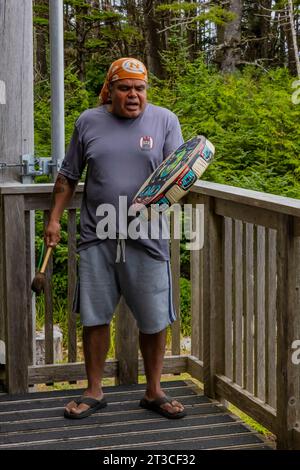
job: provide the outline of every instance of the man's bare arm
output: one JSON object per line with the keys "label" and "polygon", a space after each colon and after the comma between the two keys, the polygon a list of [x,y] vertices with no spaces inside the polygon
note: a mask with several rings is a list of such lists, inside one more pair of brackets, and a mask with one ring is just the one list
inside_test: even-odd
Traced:
{"label": "man's bare arm", "polygon": [[77,182],[68,178],[63,175],[59,173],[55,182],[53,190],[51,202],[50,219],[59,222],[64,210],[67,206],[72,198],[74,192],[77,184]]}
{"label": "man's bare arm", "polygon": [[59,243],[60,239],[60,219],[62,215],[64,210],[68,205],[71,200],[75,190],[77,182],[68,178],[63,175],[59,173],[55,182],[52,195],[51,201],[51,205],[49,222],[45,231],[45,239],[47,246],[55,246]]}

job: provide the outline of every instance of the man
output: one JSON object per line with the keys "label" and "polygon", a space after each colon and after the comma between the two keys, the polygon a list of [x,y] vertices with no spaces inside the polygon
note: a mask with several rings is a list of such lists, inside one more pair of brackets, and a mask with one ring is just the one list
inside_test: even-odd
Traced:
{"label": "man", "polygon": [[106,405],[101,386],[104,366],[109,346],[110,333],[109,326],[114,311],[122,294],[135,317],[140,331],[139,338],[141,352],[144,360],[147,388],[140,406],[157,412],[169,418],[182,418],[185,414],[183,405],[164,394],[160,384],[166,340],[166,327],[176,319],[172,301],[168,240],[156,239],[123,240],[120,236],[121,228],[116,225],[117,239],[100,239],[97,230],[99,207],[103,204],[111,204],[119,212],[119,196],[126,196],[129,207],[136,192],[148,177],[167,156],[183,142],[178,118],[168,110],[147,103],[147,70],[140,61],[130,58],[116,60],[110,67],[101,94],[102,105],[84,112],[77,120],[71,142],[55,183],[53,194],[54,201],[48,226],[45,235],[47,246],[54,246],[60,241],[60,226],[59,221],[64,209],[73,195],[76,184],[87,166],[85,186],[81,210],[81,229],[78,250],[80,254],[79,269],[79,300],[81,320],[83,324],[83,343],[88,386],[80,400],[69,402],[65,409],[65,417],[75,419],[87,416]]}

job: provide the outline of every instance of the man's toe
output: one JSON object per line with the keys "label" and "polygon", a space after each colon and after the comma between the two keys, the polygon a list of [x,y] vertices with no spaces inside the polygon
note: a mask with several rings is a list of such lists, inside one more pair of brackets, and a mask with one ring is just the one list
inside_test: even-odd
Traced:
{"label": "man's toe", "polygon": [[65,410],[69,413],[73,413],[75,409],[75,412],[78,406],[75,401],[73,401],[69,403],[65,406]]}
{"label": "man's toe", "polygon": [[171,406],[172,404],[173,409],[177,411],[174,412],[180,412],[184,410],[184,406],[179,402],[175,400],[176,401],[172,401]]}

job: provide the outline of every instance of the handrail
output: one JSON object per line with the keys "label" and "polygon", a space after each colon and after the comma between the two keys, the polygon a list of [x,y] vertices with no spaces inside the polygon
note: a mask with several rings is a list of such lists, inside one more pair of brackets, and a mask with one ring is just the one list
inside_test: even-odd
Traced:
{"label": "handrail", "polygon": [[[298,217],[300,217],[300,199],[298,199],[262,192],[251,190],[233,186],[205,181],[197,181],[191,189],[191,193],[204,196],[208,196],[256,207]],[[4,183],[0,185],[0,194],[40,194],[42,193],[51,194],[53,189],[54,183],[32,184],[10,183]],[[84,187],[84,183],[79,183],[76,188],[76,192],[83,192]]]}
{"label": "handrail", "polygon": [[[298,365],[292,361],[293,340],[300,340],[300,200],[203,181],[198,181],[184,202],[204,205],[205,237],[203,250],[191,252],[192,328],[192,354],[188,356],[178,356],[178,346],[180,339],[178,324],[173,331],[176,341],[172,346],[173,356],[167,357],[166,367],[171,372],[186,371],[204,383],[204,390],[207,395],[216,399],[221,398],[233,403],[277,435],[279,449],[300,447],[297,428],[300,418],[300,390]],[[25,214],[36,209],[48,210],[53,184],[25,185],[9,183],[0,186],[0,249],[5,263],[0,263],[3,272],[0,281],[4,287],[7,336],[11,356],[9,370],[13,384],[12,390],[24,390],[24,386],[31,380],[39,381],[41,377],[53,381],[68,377],[69,370],[74,381],[83,374],[82,364],[75,363],[66,365],[30,366],[20,351],[28,346],[25,332],[28,312],[24,313],[24,305],[28,305],[28,233]],[[137,350],[136,339],[132,338],[130,343],[120,340],[115,361],[108,366],[108,374],[116,374],[125,381],[130,380],[141,366],[136,355]],[[179,305],[179,244],[172,241],[176,301]],[[84,185],[80,183],[68,210],[73,216],[71,224],[74,233],[74,209],[79,208]],[[127,374],[123,357],[132,358],[132,373]],[[11,287],[18,270],[18,299]],[[124,337],[122,326],[117,332],[118,339]],[[76,361],[75,354],[69,360]],[[75,344],[74,336],[70,343]],[[26,366],[26,375],[22,372]]]}

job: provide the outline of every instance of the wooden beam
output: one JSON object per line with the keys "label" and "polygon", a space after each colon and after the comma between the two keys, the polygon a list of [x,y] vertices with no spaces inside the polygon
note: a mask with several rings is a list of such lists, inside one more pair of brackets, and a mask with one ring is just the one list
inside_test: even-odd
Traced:
{"label": "wooden beam", "polygon": [[188,356],[187,361],[187,372],[194,378],[200,381],[201,382],[203,382],[203,361],[199,360],[197,357],[193,356]]}
{"label": "wooden beam", "polygon": [[[50,382],[73,381],[86,379],[85,363],[70,363],[68,364],[58,364],[52,365],[30,366],[28,368],[28,374],[29,384],[45,383]],[[187,372],[187,366],[188,356],[165,356],[162,374],[179,374]],[[104,376],[105,378],[112,377],[116,377],[118,373],[118,361],[114,359],[110,359],[105,362]],[[145,371],[144,370],[143,360],[140,358],[138,361],[138,371],[139,375],[144,375]]]}
{"label": "wooden beam", "polygon": [[176,321],[171,325],[172,337],[172,355],[180,355],[180,240],[174,238],[174,214],[172,214],[171,233],[171,264],[172,284],[172,288],[173,302],[177,317]]}
{"label": "wooden beam", "polygon": [[5,339],[6,345],[6,369],[7,379],[6,384],[9,393],[23,393],[27,392],[28,377],[28,313],[27,309],[28,305],[27,297],[28,293],[26,258],[25,213],[24,208],[24,197],[15,195],[13,196],[4,196],[4,288],[5,302],[4,300],[6,331]]}
{"label": "wooden beam", "polygon": [[[28,369],[28,378],[29,384],[33,384],[55,382],[67,381],[86,380],[86,372],[84,363],[69,363],[67,364],[62,364],[34,366],[30,366]],[[105,364],[104,377],[115,377],[117,373],[118,366],[118,362],[115,360],[107,360]]]}
{"label": "wooden beam", "polygon": [[277,213],[273,211],[266,209],[262,208],[239,203],[238,202],[219,199],[216,199],[216,203],[215,210],[216,214],[221,215],[225,217],[229,217],[236,220],[240,220],[248,223],[276,229],[278,226],[278,220]]}
{"label": "wooden beam", "polygon": [[191,323],[192,321],[191,330],[191,351],[192,355],[202,359],[203,351],[203,287],[203,249],[201,250],[192,250],[190,254],[191,280]]}
{"label": "wooden beam", "polygon": [[[51,203],[51,194],[47,193],[41,193],[43,194],[29,195],[25,195],[25,210],[49,210]],[[75,194],[69,204],[68,209],[73,209],[80,208],[81,205],[82,195],[81,193],[75,193]]]}
{"label": "wooden beam", "polygon": [[277,407],[278,423],[277,440],[279,449],[293,449],[293,428],[299,427],[300,417],[300,401],[299,366],[293,357],[293,342],[300,339],[300,320],[299,316],[300,302],[300,237],[295,235],[293,218],[282,215],[281,220],[280,227],[277,233]]}
{"label": "wooden beam", "polygon": [[298,217],[300,217],[300,200],[276,195],[263,192],[254,191],[232,186],[219,184],[201,180],[196,182],[191,190],[191,194],[198,194],[202,196],[204,195],[221,199],[235,202],[258,208],[267,209],[276,213],[291,215]]}
{"label": "wooden beam", "polygon": [[4,246],[4,219],[3,202],[3,198],[0,193],[0,340],[5,342],[5,297],[4,278],[5,280],[4,271],[4,259],[5,255]]}
{"label": "wooden beam", "polygon": [[205,222],[204,259],[204,271],[205,275],[203,293],[203,372],[204,390],[205,394],[212,398],[216,398],[214,383],[214,377],[216,373],[224,373],[225,363],[225,352],[224,347],[225,343],[224,304],[224,271],[223,267],[224,263],[223,256],[223,218],[215,214],[214,209],[214,202],[213,198],[207,198],[205,206]]}
{"label": "wooden beam", "polygon": [[118,361],[119,366],[117,380],[117,385],[126,384],[126,385],[138,383],[138,331],[136,322],[127,305],[122,295],[117,311],[116,320],[116,337],[115,342],[116,358]]}
{"label": "wooden beam", "polygon": [[260,424],[268,429],[272,432],[276,432],[277,429],[276,414],[275,410],[253,395],[226,377],[221,375],[216,375],[215,380],[215,384],[218,395],[222,397],[250,416]]}
{"label": "wooden beam", "polygon": [[77,278],[77,271],[76,248],[76,233],[77,229],[76,220],[76,209],[72,209],[68,211],[68,295],[67,309],[68,313],[68,362],[76,362],[77,354],[77,343],[76,320],[76,315],[73,311],[73,303],[76,286]]}
{"label": "wooden beam", "polygon": [[[6,183],[0,183],[0,194],[21,194],[25,196],[34,195],[39,195],[46,194],[51,195],[53,191],[54,183],[32,184],[23,184],[16,182],[10,182]],[[76,187],[76,193],[83,193],[84,189],[84,183],[79,183]]]}
{"label": "wooden beam", "polygon": [[[24,154],[33,153],[33,68],[33,33],[32,0],[11,0],[7,2],[1,2],[0,15],[0,41],[1,47],[0,62],[1,80],[4,84],[6,92],[5,98],[0,105],[0,161],[12,164],[21,164],[20,156]],[[4,181],[20,181],[21,167],[14,167],[3,171]]]}

